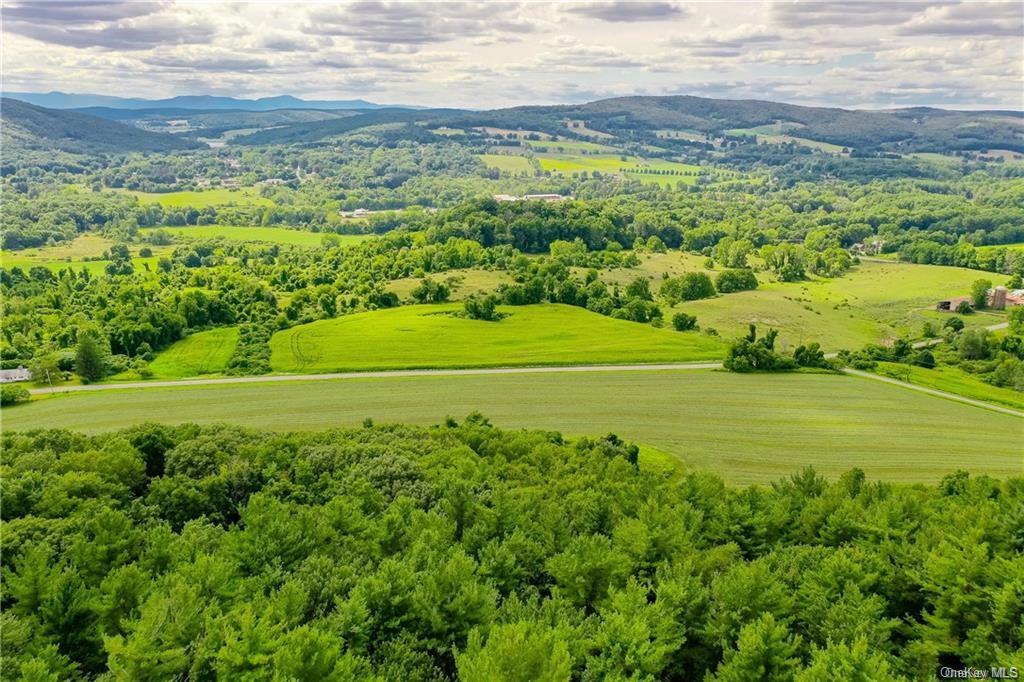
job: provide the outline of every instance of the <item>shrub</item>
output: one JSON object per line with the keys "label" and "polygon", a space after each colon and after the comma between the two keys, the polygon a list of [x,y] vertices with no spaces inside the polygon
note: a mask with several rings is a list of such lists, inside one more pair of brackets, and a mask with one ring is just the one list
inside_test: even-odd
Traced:
{"label": "shrub", "polygon": [[5,384],[0,389],[0,406],[7,406],[30,400],[30,392],[23,386],[11,384]]}
{"label": "shrub", "polygon": [[680,311],[674,315],[672,319],[673,328],[677,331],[683,331],[692,330],[697,328],[697,320],[696,316],[689,315]]}
{"label": "shrub", "polygon": [[934,368],[936,365],[936,361],[934,356],[928,349],[922,349],[915,354],[912,359],[912,364],[922,367],[930,369]]}
{"label": "shrub", "polygon": [[758,284],[757,279],[752,270],[748,269],[732,269],[721,272],[717,277],[715,282],[717,289],[720,293],[730,293],[738,291],[757,289]]}

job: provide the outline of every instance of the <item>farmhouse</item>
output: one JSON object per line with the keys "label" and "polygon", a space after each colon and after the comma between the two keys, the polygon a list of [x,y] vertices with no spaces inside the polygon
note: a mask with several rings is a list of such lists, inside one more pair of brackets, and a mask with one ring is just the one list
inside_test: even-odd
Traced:
{"label": "farmhouse", "polygon": [[365,208],[358,208],[352,211],[339,211],[339,213],[342,217],[351,218],[362,218],[370,216],[371,211]]}
{"label": "farmhouse", "polygon": [[8,369],[0,370],[0,383],[7,383],[25,381],[31,380],[32,376],[31,371],[20,365],[17,369]]}
{"label": "farmhouse", "polygon": [[[1002,310],[1008,307],[1024,305],[1024,289],[1009,290],[1003,286],[998,286],[987,291],[987,307],[994,310]],[[936,305],[936,310],[943,311],[955,312],[962,303],[972,304],[972,298],[965,296],[955,297],[955,298],[940,300]]]}

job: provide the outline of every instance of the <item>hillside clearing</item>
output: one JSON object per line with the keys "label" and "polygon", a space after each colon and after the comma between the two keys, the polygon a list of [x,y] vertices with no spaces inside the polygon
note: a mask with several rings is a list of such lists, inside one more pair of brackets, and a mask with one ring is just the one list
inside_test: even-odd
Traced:
{"label": "hillside clearing", "polygon": [[1024,420],[866,379],[822,374],[746,375],[700,370],[384,378],[116,390],[52,397],[4,411],[6,429],[50,427],[101,432],[145,421],[253,424],[276,430],[309,430],[356,425],[369,416],[380,422],[440,423],[447,414],[460,417],[479,409],[498,426],[552,429],[575,435],[614,433],[669,453],[691,466],[714,470],[732,484],[766,483],[810,465],[832,479],[852,467],[862,467],[869,477],[908,482],[932,482],[959,468],[1000,477],[1024,474],[1020,445],[1024,432]]}
{"label": "hillside clearing", "polygon": [[129,190],[125,192],[138,198],[141,203],[158,203],[165,207],[183,207],[204,208],[210,206],[233,204],[253,204],[261,206],[272,206],[274,202],[261,196],[256,188],[247,187],[239,189],[228,189],[222,188],[191,191],[181,191],[161,193],[154,193]]}
{"label": "hillside clearing", "polygon": [[[325,236],[333,233],[325,233],[290,229],[282,227],[231,226],[216,225],[150,228],[139,231],[144,235],[160,230],[182,239],[206,239],[223,238],[235,241],[273,243],[313,247],[321,245]],[[335,235],[343,245],[353,244],[366,240],[370,235]]]}
{"label": "hillside clearing", "polygon": [[177,378],[219,373],[225,370],[237,344],[239,333],[238,327],[223,327],[195,333],[173,344],[157,355],[150,365],[154,378]]}
{"label": "hillside clearing", "polygon": [[474,320],[452,315],[461,311],[459,304],[407,306],[322,320],[276,333],[271,340],[271,366],[275,372],[323,372],[379,369],[512,366],[552,364],[604,364],[642,362],[671,362],[719,359],[724,356],[724,345],[719,340],[694,332],[681,333],[599,315],[577,307],[551,304],[499,308],[507,316],[499,321]]}

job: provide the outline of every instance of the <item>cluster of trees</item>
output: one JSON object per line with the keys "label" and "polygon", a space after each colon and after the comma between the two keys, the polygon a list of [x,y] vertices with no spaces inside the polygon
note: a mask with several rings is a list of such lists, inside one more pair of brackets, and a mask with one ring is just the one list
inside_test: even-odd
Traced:
{"label": "cluster of trees", "polygon": [[3,434],[3,679],[180,678],[559,680],[579,679],[896,680],[929,678],[940,667],[1021,666],[1020,584],[1024,581],[1023,545],[1013,516],[1024,502],[1024,481],[951,474],[935,486],[871,483],[856,469],[829,483],[809,470],[766,487],[731,488],[709,473],[651,471],[637,449],[614,436],[570,442],[553,432],[501,432],[476,415],[432,429],[388,426],[304,434],[278,434],[232,428],[148,425],[94,437],[61,431]]}
{"label": "cluster of trees", "polygon": [[899,249],[899,259],[915,263],[946,265],[983,270],[1013,275],[1024,276],[1024,249],[1016,248],[978,247],[966,241],[961,241],[955,244],[943,244],[930,240],[918,240],[905,245]]}
{"label": "cluster of trees", "polygon": [[758,339],[756,325],[750,323],[748,334],[734,341],[730,346],[723,364],[726,369],[736,372],[767,371],[790,371],[803,367],[833,369],[833,363],[826,359],[824,354],[817,342],[798,346],[790,357],[775,350],[775,343],[779,330],[771,329]]}

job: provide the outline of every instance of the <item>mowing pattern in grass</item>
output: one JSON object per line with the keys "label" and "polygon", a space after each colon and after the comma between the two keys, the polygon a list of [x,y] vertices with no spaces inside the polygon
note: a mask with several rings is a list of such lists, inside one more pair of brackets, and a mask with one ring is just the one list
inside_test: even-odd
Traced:
{"label": "mowing pattern in grass", "polygon": [[[320,246],[326,233],[287,229],[282,227],[262,227],[207,225],[203,226],[167,227],[139,230],[144,234],[158,229],[185,239],[208,239],[221,237],[235,241],[264,242],[304,246]],[[358,243],[368,238],[368,235],[335,235],[343,245]]]}
{"label": "mowing pattern in grass", "polygon": [[237,327],[226,327],[195,333],[173,344],[155,358],[150,367],[155,378],[178,378],[220,373],[225,370],[237,344],[239,332]]}
{"label": "mowing pattern in grass", "polygon": [[1024,393],[1008,388],[994,386],[983,381],[979,378],[956,367],[943,366],[931,369],[897,363],[881,362],[878,366],[878,373],[887,376],[918,385],[996,404],[1003,405],[1020,410],[1024,410]]}
{"label": "mowing pattern in grass", "polygon": [[311,430],[356,425],[368,416],[380,422],[440,423],[447,414],[460,417],[479,409],[498,426],[544,428],[577,435],[614,433],[674,455],[691,466],[713,469],[733,484],[766,483],[810,465],[831,478],[853,467],[862,467],[871,478],[916,482],[934,481],[959,468],[1003,478],[1024,473],[1021,445],[1024,434],[1023,419],[950,401],[868,379],[834,375],[741,375],[723,372],[687,371],[568,373],[389,378],[140,389],[75,394],[41,400],[3,410],[6,429],[67,428],[92,432],[111,430],[146,421],[228,423],[280,430]]}
{"label": "mowing pattern in grass", "polygon": [[193,191],[183,191],[163,193],[150,193],[138,191],[128,191],[143,203],[158,203],[165,207],[186,207],[201,208],[210,206],[232,204],[254,204],[262,206],[272,206],[274,202],[261,196],[256,188],[247,187],[235,190],[222,188]]}
{"label": "mowing pattern in grass", "polygon": [[500,308],[507,316],[499,321],[483,321],[454,316],[463,307],[449,304],[402,307],[319,321],[276,333],[271,341],[271,367],[278,372],[324,372],[354,370],[416,368],[512,366],[554,364],[588,364],[679,361],[719,359],[725,355],[721,341],[695,332],[681,333],[606,317],[576,307],[551,304]]}

